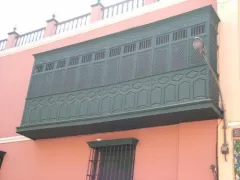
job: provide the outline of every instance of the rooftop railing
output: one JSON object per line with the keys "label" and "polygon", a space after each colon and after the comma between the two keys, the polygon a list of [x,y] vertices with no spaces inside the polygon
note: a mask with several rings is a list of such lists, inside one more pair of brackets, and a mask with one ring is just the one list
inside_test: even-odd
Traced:
{"label": "rooftop railing", "polygon": [[[98,3],[92,6],[92,11],[92,12],[67,20],[58,23],[55,19],[55,15],[53,15],[53,18],[47,22],[47,27],[42,28],[20,35],[15,31],[16,27],[11,34],[11,38],[0,40],[0,51],[14,47],[24,46],[24,45],[32,43],[40,40],[46,38],[44,37],[50,36],[80,29],[87,26],[91,23],[102,20],[110,18],[124,14],[132,12],[137,9],[142,7],[150,2],[157,2],[163,0],[125,0],[119,3],[104,7],[99,0]],[[93,9],[93,8],[97,7],[97,11]],[[50,23],[54,21],[56,23]],[[13,37],[14,34],[14,39]]]}
{"label": "rooftop railing", "polygon": [[125,0],[125,1],[112,5],[108,6],[103,8],[103,19],[110,18],[114,16],[116,16],[118,15],[127,13],[133,11],[138,8],[144,6],[144,0]]}
{"label": "rooftop railing", "polygon": [[41,28],[24,34],[18,36],[17,39],[15,47],[16,46],[20,46],[34,42],[38,41],[39,40],[43,39],[45,28]]}
{"label": "rooftop railing", "polygon": [[82,28],[84,26],[88,25],[90,22],[90,16],[91,14],[89,13],[81,16],[80,16],[64,21],[57,24],[56,34],[58,34],[69,31]]}

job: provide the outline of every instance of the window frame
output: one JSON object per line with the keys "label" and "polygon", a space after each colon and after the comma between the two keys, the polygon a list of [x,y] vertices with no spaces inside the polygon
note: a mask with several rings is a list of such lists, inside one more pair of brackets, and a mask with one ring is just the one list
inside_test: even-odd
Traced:
{"label": "window frame", "polygon": [[87,180],[98,180],[109,179],[113,180],[117,175],[117,179],[124,177],[125,180],[132,180],[133,178],[135,159],[136,147],[138,140],[134,138],[128,138],[124,139],[119,139],[99,141],[92,141],[87,143],[91,149],[88,166]]}

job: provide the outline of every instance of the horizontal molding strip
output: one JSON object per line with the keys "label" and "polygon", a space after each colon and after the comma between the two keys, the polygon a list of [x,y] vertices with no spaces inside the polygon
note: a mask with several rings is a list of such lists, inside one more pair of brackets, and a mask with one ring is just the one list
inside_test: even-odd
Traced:
{"label": "horizontal molding strip", "polygon": [[234,122],[233,120],[232,122],[228,122],[228,127],[239,126],[240,126],[240,121],[236,121]]}
{"label": "horizontal molding strip", "polygon": [[6,137],[0,138],[0,144],[12,143],[16,142],[27,141],[32,140],[24,136],[18,135],[20,136],[16,136]]}

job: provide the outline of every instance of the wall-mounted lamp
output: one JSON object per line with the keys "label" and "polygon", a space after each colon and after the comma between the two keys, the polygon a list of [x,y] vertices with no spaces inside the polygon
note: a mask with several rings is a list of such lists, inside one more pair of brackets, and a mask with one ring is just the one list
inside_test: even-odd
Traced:
{"label": "wall-mounted lamp", "polygon": [[193,44],[194,49],[202,56],[204,60],[207,65],[207,66],[210,71],[210,72],[214,79],[216,84],[219,91],[219,94],[221,102],[221,106],[223,114],[223,141],[224,141],[221,147],[221,151],[225,156],[225,161],[226,159],[227,161],[226,156],[229,152],[229,149],[227,141],[227,123],[225,115],[225,108],[224,104],[221,89],[218,80],[218,78],[210,63],[209,62],[207,55],[206,49],[205,48],[205,44],[203,40],[199,37],[194,37]]}
{"label": "wall-mounted lamp", "polygon": [[4,157],[6,153],[7,152],[1,151],[0,152],[0,169],[3,162]]}

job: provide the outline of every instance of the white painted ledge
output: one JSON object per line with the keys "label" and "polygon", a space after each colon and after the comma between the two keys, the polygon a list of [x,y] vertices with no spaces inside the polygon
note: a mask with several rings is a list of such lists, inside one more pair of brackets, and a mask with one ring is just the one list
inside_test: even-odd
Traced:
{"label": "white painted ledge", "polygon": [[228,127],[231,127],[240,126],[240,122],[238,121],[234,122],[230,122],[228,123]]}
{"label": "white painted ledge", "polygon": [[32,140],[28,138],[23,136],[11,136],[13,137],[8,137],[0,138],[0,144],[12,143],[16,142],[27,141]]}
{"label": "white painted ledge", "polygon": [[0,57],[6,56],[15,53],[23,51],[34,48],[53,42],[67,38],[80,34],[81,34],[103,27],[122,21],[128,19],[143,15],[161,9],[181,3],[186,1],[188,0],[161,0],[161,1],[148,5],[142,7],[137,9],[132,12],[131,12],[106,19],[100,21],[86,26],[80,29],[66,32],[64,33],[58,34],[48,37],[45,38],[39,41],[28,44],[21,46],[8,49],[5,50],[0,52]]}

